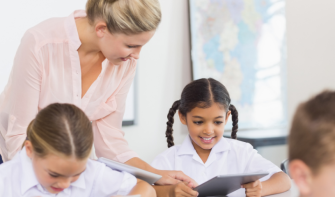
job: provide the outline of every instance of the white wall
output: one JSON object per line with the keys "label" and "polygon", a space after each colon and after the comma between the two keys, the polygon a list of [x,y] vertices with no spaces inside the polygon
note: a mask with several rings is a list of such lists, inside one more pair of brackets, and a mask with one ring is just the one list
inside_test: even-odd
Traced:
{"label": "white wall", "polygon": [[[144,161],[151,162],[155,156],[167,148],[165,133],[167,118],[167,114],[174,101],[179,99],[184,86],[191,81],[190,51],[189,42],[187,0],[160,0],[161,4],[163,19],[154,37],[142,50],[138,70],[138,82],[137,86],[138,90],[138,98],[137,102],[138,110],[138,123],[136,126],[124,127],[125,135],[130,145],[140,156]],[[174,130],[175,143],[180,144],[188,133],[186,129],[177,118],[175,121]]]}
{"label": "white wall", "polygon": [[327,88],[335,89],[335,21],[335,0],[287,0],[287,14],[288,48],[288,106],[290,121],[295,109],[300,102],[305,100],[311,96]]}
{"label": "white wall", "polygon": [[[130,147],[137,151],[141,158],[149,163],[155,156],[167,147],[164,134],[167,113],[174,100],[179,98],[182,89],[191,79],[190,72],[187,0],[161,0],[163,20],[155,36],[142,51],[138,75],[138,115],[138,125],[124,128]],[[335,0],[287,0],[287,24],[288,66],[287,70],[288,80],[288,115],[290,121],[299,102],[304,100],[326,88],[335,89],[335,38]],[[261,154],[278,165],[283,159],[287,158],[287,146],[272,146],[258,149]],[[180,143],[187,134],[186,128],[176,121],[175,126],[175,142]]]}

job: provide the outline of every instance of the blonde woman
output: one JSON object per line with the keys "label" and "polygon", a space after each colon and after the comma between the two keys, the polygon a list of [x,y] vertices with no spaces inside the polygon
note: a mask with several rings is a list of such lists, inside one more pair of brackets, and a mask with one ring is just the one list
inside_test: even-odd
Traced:
{"label": "blonde woman", "polygon": [[39,110],[52,103],[71,103],[81,108],[92,122],[94,137],[95,154],[99,157],[104,157],[131,165],[162,175],[164,177],[156,184],[173,184],[178,182],[176,179],[197,184],[181,172],[171,171],[158,171],[137,157],[136,153],[130,149],[121,129],[126,97],[135,74],[137,60],[142,47],[151,39],[161,20],[161,13],[158,0],[88,0],[85,11],[76,11],[67,17],[49,19],[28,30],[23,37],[15,58],[10,78],[6,87],[0,98],[0,149],[4,161],[10,160],[19,150],[26,137],[26,129],[30,121],[35,117]]}

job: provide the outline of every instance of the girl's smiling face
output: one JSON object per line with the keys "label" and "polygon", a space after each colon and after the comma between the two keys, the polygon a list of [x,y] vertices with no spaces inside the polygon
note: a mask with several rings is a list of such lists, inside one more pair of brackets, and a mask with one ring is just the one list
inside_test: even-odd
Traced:
{"label": "girl's smiling face", "polygon": [[197,151],[200,148],[204,150],[211,150],[217,142],[219,142],[223,136],[224,128],[231,113],[229,110],[227,113],[223,106],[217,103],[213,103],[210,107],[206,108],[201,108],[197,107],[188,112],[185,118],[179,111],[179,115],[181,122],[185,125],[187,125],[190,136],[193,142],[194,147]]}

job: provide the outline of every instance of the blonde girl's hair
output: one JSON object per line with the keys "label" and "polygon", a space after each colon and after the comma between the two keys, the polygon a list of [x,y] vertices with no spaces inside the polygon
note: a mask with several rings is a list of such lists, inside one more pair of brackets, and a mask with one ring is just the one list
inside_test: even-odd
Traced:
{"label": "blonde girl's hair", "polygon": [[48,106],[39,112],[34,120],[32,120],[27,129],[27,138],[32,144],[34,153],[43,158],[48,154],[51,153],[68,157],[74,157],[80,160],[88,158],[92,149],[93,141],[93,135],[91,123],[82,110],[71,104],[60,104],[56,103]]}
{"label": "blonde girl's hair", "polygon": [[158,0],[88,0],[86,6],[86,11],[89,21],[93,24],[97,19],[101,19],[105,21],[108,29],[110,33],[121,33],[129,35],[136,34],[149,31],[156,30],[161,20],[161,11],[160,6]]}

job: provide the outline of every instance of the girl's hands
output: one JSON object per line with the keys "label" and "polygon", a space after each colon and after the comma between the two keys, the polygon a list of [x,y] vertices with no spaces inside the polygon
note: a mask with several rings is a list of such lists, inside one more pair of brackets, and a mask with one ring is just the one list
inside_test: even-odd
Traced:
{"label": "girl's hands", "polygon": [[198,196],[198,192],[193,190],[192,183],[187,184],[183,182],[179,182],[171,187],[169,194],[170,197],[196,197]]}
{"label": "girl's hands", "polygon": [[262,184],[258,179],[257,181],[242,185],[242,188],[245,188],[245,191],[246,197],[261,197],[262,191]]}

